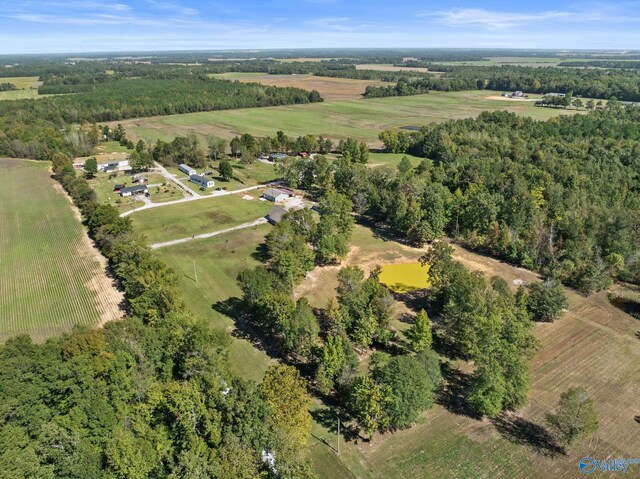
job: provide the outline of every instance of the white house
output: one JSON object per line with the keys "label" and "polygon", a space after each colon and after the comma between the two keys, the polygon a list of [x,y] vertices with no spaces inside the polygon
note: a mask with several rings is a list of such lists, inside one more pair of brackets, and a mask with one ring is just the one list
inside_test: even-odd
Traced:
{"label": "white house", "polygon": [[97,167],[98,171],[106,172],[115,171],[122,171],[131,169],[129,164],[129,160],[121,160],[117,161],[114,161],[102,163],[99,163]]}
{"label": "white house", "polygon": [[273,202],[280,202],[285,200],[290,196],[284,192],[274,188],[269,188],[262,194],[263,198]]}
{"label": "white house", "polygon": [[208,178],[201,176],[193,174],[194,175],[190,175],[190,181],[197,184],[202,187],[205,188],[212,188],[214,185],[214,181]]}
{"label": "white house", "polygon": [[179,166],[179,170],[189,176],[196,175],[197,173],[197,171],[193,168],[185,164],[180,164]]}
{"label": "white house", "polygon": [[121,197],[126,197],[139,194],[145,194],[149,191],[147,185],[137,185],[135,186],[120,189],[119,193]]}

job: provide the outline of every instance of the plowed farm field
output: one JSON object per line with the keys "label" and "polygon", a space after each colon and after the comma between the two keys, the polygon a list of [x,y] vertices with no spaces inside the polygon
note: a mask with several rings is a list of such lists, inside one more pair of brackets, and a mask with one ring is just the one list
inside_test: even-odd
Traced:
{"label": "plowed farm field", "polygon": [[123,314],[120,307],[123,299],[106,273],[106,262],[89,239],[78,213],[60,186],[50,176],[49,163],[24,160],[0,159],[0,343],[17,334],[30,334],[35,341],[41,341],[52,335],[69,330],[75,325],[98,326],[107,321],[120,318]]}

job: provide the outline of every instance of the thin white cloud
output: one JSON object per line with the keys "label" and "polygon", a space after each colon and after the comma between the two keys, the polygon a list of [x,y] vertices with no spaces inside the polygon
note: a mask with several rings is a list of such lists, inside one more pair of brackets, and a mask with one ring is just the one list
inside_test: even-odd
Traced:
{"label": "thin white cloud", "polygon": [[185,6],[178,2],[161,0],[145,0],[146,3],[157,9],[178,13],[184,15],[195,15],[200,14],[198,10],[194,8]]}
{"label": "thin white cloud", "polygon": [[351,19],[347,17],[319,17],[308,20],[304,23],[307,25],[313,27],[324,29],[342,31],[351,31],[354,29],[354,25],[351,23]]}
{"label": "thin white cloud", "polygon": [[423,12],[418,16],[435,18],[439,23],[453,27],[477,27],[492,30],[523,26],[529,24],[549,22],[572,22],[576,23],[587,22],[629,22],[638,21],[637,16],[622,12],[615,12],[607,8],[596,8],[592,6],[586,5],[580,10],[553,10],[534,12],[522,12],[496,11],[474,8],[460,8],[437,12]]}

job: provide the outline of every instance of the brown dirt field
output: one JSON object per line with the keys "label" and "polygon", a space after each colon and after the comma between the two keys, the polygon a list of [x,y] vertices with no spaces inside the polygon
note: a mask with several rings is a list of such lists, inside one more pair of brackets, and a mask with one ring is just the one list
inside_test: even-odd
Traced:
{"label": "brown dirt field", "polygon": [[280,87],[295,87],[307,90],[317,90],[324,99],[328,101],[335,100],[342,100],[361,99],[364,92],[367,86],[376,86],[385,85],[386,83],[379,81],[360,80],[339,78],[323,77],[315,76],[307,74],[293,75],[250,75],[244,76],[237,74],[225,78],[225,74],[216,76],[233,80],[237,80],[245,83],[256,82],[268,85]]}
{"label": "brown dirt field", "polygon": [[[640,329],[640,322],[611,305],[605,292],[585,297],[573,290],[565,288],[570,305],[561,318],[551,324],[537,323],[534,331],[542,345],[532,361],[530,398],[529,404],[509,417],[521,417],[538,425],[544,425],[544,415],[554,410],[561,393],[571,387],[584,386],[593,400],[601,427],[591,438],[573,446],[566,455],[551,457],[527,444],[509,442],[492,421],[475,419],[453,413],[439,406],[427,412],[420,423],[410,429],[378,437],[373,443],[347,444],[345,460],[352,468],[357,464],[368,472],[361,477],[422,477],[427,463],[443,470],[432,470],[434,477],[454,477],[445,460],[441,463],[432,459],[420,459],[421,455],[438,450],[440,442],[460,444],[456,451],[441,451],[448,457],[465,457],[477,454],[476,447],[481,447],[487,477],[529,478],[535,477],[573,478],[579,475],[578,462],[580,458],[588,456],[598,459],[639,457],[640,451],[640,425],[634,419],[640,412],[640,342],[635,335]],[[514,279],[529,282],[540,280],[536,273],[455,246],[454,257],[469,269],[484,272],[487,276],[500,275],[515,289]],[[375,264],[415,260],[424,251],[391,243],[393,254],[389,255],[389,248],[378,246],[377,258],[369,244],[360,249],[357,241],[345,263],[358,265],[368,270]],[[338,267],[315,269],[296,291],[296,297],[307,292],[331,294],[335,287]],[[638,466],[630,466],[629,477],[640,477]],[[458,443],[460,437],[472,443]]]}
{"label": "brown dirt field", "polygon": [[430,72],[429,68],[421,67],[410,67],[396,66],[389,64],[360,64],[355,66],[357,70],[364,70],[387,71],[407,71],[426,72]]}

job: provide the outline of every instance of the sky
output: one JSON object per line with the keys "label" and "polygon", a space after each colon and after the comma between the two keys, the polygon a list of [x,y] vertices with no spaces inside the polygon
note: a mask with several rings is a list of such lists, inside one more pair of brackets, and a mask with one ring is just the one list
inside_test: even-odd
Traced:
{"label": "sky", "polygon": [[634,49],[640,49],[640,1],[574,2],[539,0],[534,2],[461,0],[457,2],[421,0],[243,0],[226,1],[177,0],[0,0],[0,54],[183,50],[304,48],[381,48],[388,47],[447,48]]}

